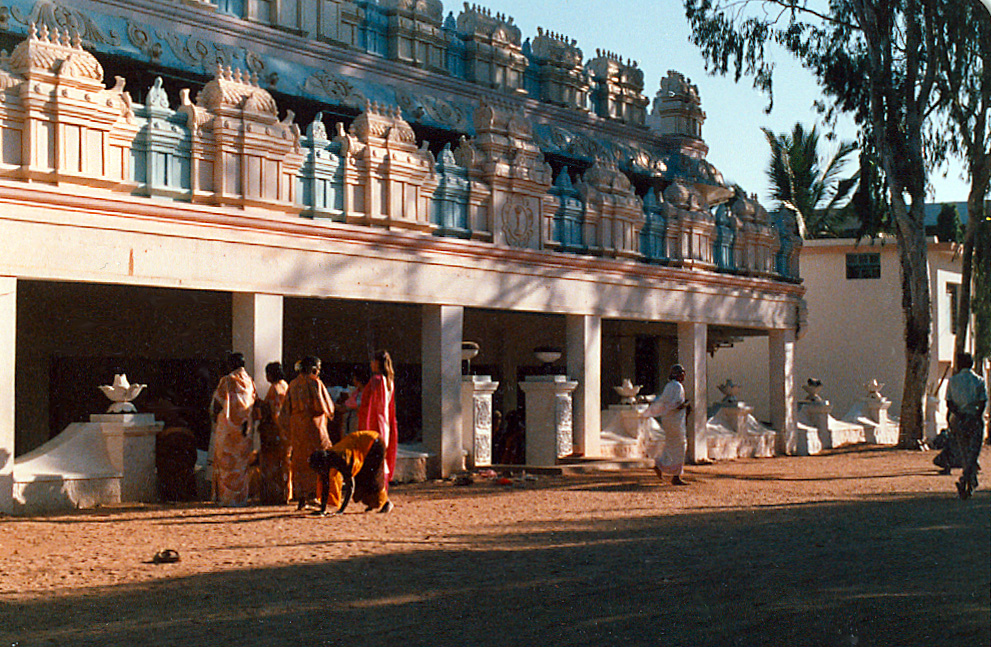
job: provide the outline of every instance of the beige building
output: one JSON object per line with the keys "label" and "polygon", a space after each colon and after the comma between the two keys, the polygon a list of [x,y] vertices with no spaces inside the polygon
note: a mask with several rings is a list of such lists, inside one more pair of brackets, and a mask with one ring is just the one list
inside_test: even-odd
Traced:
{"label": "beige building", "polygon": [[[13,509],[12,485],[19,477],[16,459],[108,405],[96,387],[120,372],[149,387],[136,403],[140,409],[163,397],[181,406],[204,445],[209,431],[206,409],[224,351],[241,350],[264,392],[263,365],[279,358],[289,367],[305,353],[323,357],[327,383],[339,384],[377,348],[389,348],[397,362],[401,441],[422,441],[434,475],[449,475],[462,465],[462,407],[461,342],[477,341],[482,349],[471,366],[500,382],[493,403],[505,412],[520,406],[520,381],[544,370],[532,351],[546,345],[563,351],[555,369],[576,383],[573,400],[560,400],[553,429],[529,428],[528,435],[572,433],[575,454],[598,456],[601,409],[617,398],[610,387],[628,376],[655,389],[674,361],[684,364],[695,411],[706,411],[708,354],[741,336],[766,339],[764,384],[781,451],[787,451],[794,426],[793,352],[803,306],[794,223],[774,219],[752,198],[729,188],[707,160],[698,88],[674,71],[661,80],[651,109],[637,65],[605,52],[587,61],[573,40],[543,31],[526,42],[510,17],[469,4],[445,20],[441,2],[302,0],[293,3],[84,0],[66,4],[13,1],[3,34],[11,51],[0,63],[0,512]],[[706,420],[698,414],[690,425],[690,456],[705,457],[695,441]],[[485,424],[490,412],[479,409],[475,423]]]}
{"label": "beige building", "polygon": [[[800,264],[808,305],[808,328],[796,346],[795,370],[799,385],[812,376],[824,382],[822,394],[833,403],[833,415],[840,418],[866,393],[864,385],[873,379],[884,384],[883,394],[892,401],[891,414],[897,416],[901,403],[905,369],[900,268],[896,244],[893,238],[885,237],[877,240],[827,239],[805,241]],[[935,394],[943,376],[950,377],[955,335],[954,313],[961,269],[960,247],[953,243],[940,243],[934,238],[928,241],[928,270],[933,316],[930,392]],[[762,340],[752,339],[718,352],[716,361],[710,364],[709,380],[718,382],[728,378],[744,383],[744,395],[756,408],[757,416],[768,419],[766,382],[758,378],[766,368]],[[941,400],[945,389],[945,379],[938,394]]]}

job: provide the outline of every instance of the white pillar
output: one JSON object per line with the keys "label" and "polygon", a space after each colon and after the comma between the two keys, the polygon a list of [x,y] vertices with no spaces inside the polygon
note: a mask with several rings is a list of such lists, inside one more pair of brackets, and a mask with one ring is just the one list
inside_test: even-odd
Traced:
{"label": "white pillar", "polygon": [[777,442],[777,450],[782,453],[793,454],[797,453],[797,428],[794,409],[795,404],[794,356],[795,334],[793,329],[775,329],[769,331],[769,400],[772,428],[778,433]]}
{"label": "white pillar", "polygon": [[0,277],[0,513],[9,514],[13,513],[13,470],[15,447],[15,359],[16,335],[16,279],[12,277]]}
{"label": "white pillar", "polygon": [[526,419],[526,464],[536,466],[552,466],[557,463],[557,459],[573,453],[573,405],[572,394],[578,384],[561,375],[540,375],[527,377],[520,385],[526,395],[525,399]]}
{"label": "white pillar", "polygon": [[242,352],[246,361],[246,368],[254,380],[260,397],[264,397],[266,392],[265,367],[269,362],[282,361],[283,351],[283,297],[279,295],[248,293],[232,293],[232,350]]}
{"label": "white pillar", "polygon": [[602,324],[601,317],[588,315],[568,315],[566,318],[567,356],[567,371],[569,379],[577,382],[578,386],[574,392],[574,453],[589,457],[596,457],[600,456],[601,414],[601,360]]}
{"label": "white pillar", "polygon": [[462,433],[461,374],[461,348],[464,312],[463,307],[426,305],[422,309],[422,409],[423,441],[429,456],[428,471],[431,477],[446,477],[463,469]]}
{"label": "white pillar", "polygon": [[493,394],[500,384],[491,380],[491,376],[462,376],[462,448],[466,455],[466,467],[472,468],[489,466],[493,463],[492,449],[492,404]]}
{"label": "white pillar", "polygon": [[687,461],[694,463],[708,460],[707,450],[704,440],[704,433],[707,420],[707,370],[706,365],[707,325],[703,323],[678,323],[678,358],[686,373],[684,384],[687,399],[692,408],[687,420]]}

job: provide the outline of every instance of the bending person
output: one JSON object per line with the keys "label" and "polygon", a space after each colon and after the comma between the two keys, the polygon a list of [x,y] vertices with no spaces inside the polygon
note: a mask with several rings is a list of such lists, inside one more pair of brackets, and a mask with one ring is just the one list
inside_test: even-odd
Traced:
{"label": "bending person", "polygon": [[322,493],[319,514],[326,514],[327,506],[331,505],[337,508],[336,514],[343,513],[352,499],[366,506],[366,511],[377,510],[382,513],[389,513],[394,508],[386,492],[385,465],[385,449],[378,432],[363,430],[348,435],[328,450],[319,450],[311,454],[309,461],[311,468],[319,475]]}

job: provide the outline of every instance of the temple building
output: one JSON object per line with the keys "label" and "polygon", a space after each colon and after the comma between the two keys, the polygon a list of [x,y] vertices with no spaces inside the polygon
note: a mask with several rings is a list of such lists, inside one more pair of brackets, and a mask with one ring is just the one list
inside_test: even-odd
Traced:
{"label": "temple building", "polygon": [[[746,379],[768,382],[769,417],[781,452],[794,451],[793,346],[805,323],[795,223],[770,214],[752,197],[727,184],[707,158],[698,88],[676,71],[650,81],[634,62],[601,50],[588,60],[575,39],[542,29],[529,37],[495,7],[443,7],[439,0],[72,0],[12,0],[0,10],[0,313],[0,513],[12,510],[16,460],[107,405],[97,388],[120,373],[148,386],[143,402],[166,399],[179,406],[202,441],[209,432],[206,410],[225,350],[241,350],[263,394],[265,363],[319,355],[327,383],[345,385],[351,369],[379,348],[389,349],[397,365],[400,440],[422,442],[432,475],[447,476],[463,465],[462,341],[478,342],[471,369],[498,382],[493,405],[504,413],[521,407],[526,377],[556,370],[575,383],[571,407],[556,414],[570,425],[575,455],[598,456],[601,414],[623,377],[657,391],[674,361],[687,367],[686,390],[697,413],[707,409],[707,363],[719,348],[746,336],[767,338],[768,371]],[[705,458],[704,414],[689,421],[689,458]],[[544,367],[533,350],[557,347],[561,357]],[[644,93],[648,83],[658,89],[652,103]]]}

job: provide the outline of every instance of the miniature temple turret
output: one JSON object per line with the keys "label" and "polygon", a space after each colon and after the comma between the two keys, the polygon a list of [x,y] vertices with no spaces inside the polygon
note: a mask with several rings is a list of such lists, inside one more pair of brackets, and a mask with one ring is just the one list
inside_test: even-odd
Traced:
{"label": "miniature temple turret", "polygon": [[665,188],[663,195],[667,208],[667,254],[673,264],[686,267],[713,268],[713,244],[716,223],[702,194],[693,186],[681,181],[675,181]]}
{"label": "miniature temple turret", "polygon": [[443,27],[443,7],[440,0],[382,0],[381,4],[384,8],[388,23],[387,36],[389,58],[441,73],[446,71],[446,53],[447,41]]}
{"label": "miniature temple turret", "polygon": [[617,54],[596,49],[596,57],[585,64],[592,80],[592,101],[594,112],[599,116],[634,125],[644,125],[646,117],[646,108],[649,102],[642,94],[644,87],[643,71],[638,68],[636,61],[623,61]]}
{"label": "miniature temple turret", "polygon": [[584,207],[580,193],[574,186],[566,166],[560,172],[555,180],[554,184],[548,191],[553,201],[551,216],[548,220],[549,231],[546,236],[548,247],[562,251],[581,252],[585,251],[583,234]]}
{"label": "miniature temple turret", "polygon": [[280,122],[274,97],[258,85],[257,77],[232,68],[218,66],[213,80],[207,83],[197,95],[195,104],[190,101],[188,89],[182,92],[179,112],[186,115],[187,126],[191,132],[192,199],[196,201],[239,206],[259,206],[291,212],[299,212],[296,203],[296,176],[303,163],[299,127],[292,122],[292,111]]}
{"label": "miniature temple turret", "polygon": [[644,223],[643,206],[641,200],[637,197],[629,180],[617,167],[615,163],[600,158],[584,174],[579,189],[586,206],[584,239],[586,247],[590,252],[606,256],[627,257],[639,257],[640,240],[639,235]]}
{"label": "miniature temple turret", "polygon": [[531,63],[534,67],[539,85],[539,98],[549,103],[580,110],[587,110],[589,86],[588,74],[583,65],[583,54],[576,41],[538,27],[538,34],[531,44]]}
{"label": "miniature temple turret", "polygon": [[666,218],[667,207],[663,200],[663,196],[659,197],[652,186],[648,191],[643,200],[644,224],[640,234],[640,249],[646,261],[656,263],[668,260],[666,241],[667,217]]}
{"label": "miniature temple turret", "polygon": [[457,18],[457,32],[465,42],[464,61],[467,80],[491,88],[513,93],[524,93],[524,77],[527,61],[522,51],[520,29],[513,24],[513,18],[477,5],[470,5],[466,2],[463,10]]}
{"label": "miniature temple turret", "polygon": [[0,61],[0,85],[5,95],[0,107],[4,133],[3,164],[8,168],[16,168],[15,176],[36,181],[87,185],[126,191],[133,189],[130,151],[138,130],[134,117],[130,95],[124,91],[124,79],[117,76],[114,88],[108,89],[103,84],[104,70],[96,58],[82,48],[79,33],[55,30],[50,32],[46,23],[38,31],[32,22],[28,38],[17,45],[9,56],[4,52]]}
{"label": "miniature temple turret", "polygon": [[653,107],[647,123],[657,134],[702,141],[702,125],[705,120],[705,114],[702,110],[697,86],[681,74],[672,70],[660,81],[660,88],[654,100]]}

